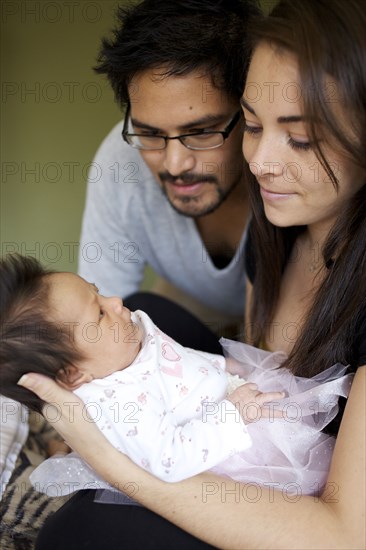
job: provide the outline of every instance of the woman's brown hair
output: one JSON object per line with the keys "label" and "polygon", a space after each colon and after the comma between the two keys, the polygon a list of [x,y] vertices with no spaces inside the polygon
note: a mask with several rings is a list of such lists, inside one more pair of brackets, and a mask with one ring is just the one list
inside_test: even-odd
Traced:
{"label": "woman's brown hair", "polygon": [[[305,119],[309,122],[309,139],[314,145],[315,153],[334,186],[338,190],[338,180],[322,151],[322,142],[335,143],[363,172],[363,182],[354,182],[358,190],[344,206],[322,249],[325,277],[313,297],[313,304],[301,328],[301,332],[287,361],[284,365],[297,375],[313,376],[336,362],[355,364],[355,332],[360,320],[361,313],[366,311],[366,56],[366,2],[362,0],[281,0],[270,15],[255,22],[250,30],[254,45],[266,41],[279,52],[291,52],[298,60]],[[297,237],[303,231],[303,227],[280,228],[273,225],[266,219],[258,185],[252,175],[248,173],[253,209],[253,219],[250,230],[255,252],[255,275],[251,310],[254,344],[259,345],[264,339],[274,314],[279,295],[282,276]],[[345,115],[340,120],[337,114],[339,106]],[[336,111],[332,97],[338,102]],[[347,121],[347,131],[345,131],[345,117]]]}

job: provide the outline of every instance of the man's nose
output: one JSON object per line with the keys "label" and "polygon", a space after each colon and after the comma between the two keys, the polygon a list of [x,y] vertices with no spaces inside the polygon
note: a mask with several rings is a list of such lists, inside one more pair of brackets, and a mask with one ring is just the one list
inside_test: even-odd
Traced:
{"label": "man's nose", "polygon": [[174,140],[168,140],[166,148],[164,151],[165,155],[163,163],[164,167],[171,175],[176,177],[183,173],[190,171],[195,167],[195,152],[185,147],[178,139]]}

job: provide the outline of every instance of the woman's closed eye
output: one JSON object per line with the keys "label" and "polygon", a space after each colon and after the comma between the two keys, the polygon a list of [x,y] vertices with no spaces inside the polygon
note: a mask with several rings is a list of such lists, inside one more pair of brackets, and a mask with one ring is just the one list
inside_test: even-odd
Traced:
{"label": "woman's closed eye", "polygon": [[309,151],[312,147],[311,143],[310,142],[294,140],[291,136],[289,136],[288,143],[292,149],[299,151]]}
{"label": "woman's closed eye", "polygon": [[246,132],[249,134],[257,136],[258,135],[262,132],[262,128],[259,126],[252,126],[247,124],[249,123],[245,122],[244,123],[244,132]]}
{"label": "woman's closed eye", "polygon": [[[290,147],[294,150],[299,151],[309,151],[312,147],[311,143],[308,141],[295,140],[290,134],[287,141],[287,142]],[[259,137],[262,131],[262,127],[260,126],[249,125],[245,122],[244,128],[244,132],[245,132],[255,137]]]}

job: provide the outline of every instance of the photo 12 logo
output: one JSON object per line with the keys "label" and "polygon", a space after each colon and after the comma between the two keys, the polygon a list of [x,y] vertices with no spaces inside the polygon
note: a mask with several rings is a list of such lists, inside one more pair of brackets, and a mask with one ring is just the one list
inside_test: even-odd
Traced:
{"label": "photo 12 logo", "polygon": [[5,24],[13,22],[25,24],[28,23],[45,23],[54,24],[59,22],[72,24],[82,21],[89,23],[94,23],[99,22],[103,14],[103,2],[87,1],[82,0],[76,1],[35,1],[29,0],[7,1],[1,1],[1,22]]}

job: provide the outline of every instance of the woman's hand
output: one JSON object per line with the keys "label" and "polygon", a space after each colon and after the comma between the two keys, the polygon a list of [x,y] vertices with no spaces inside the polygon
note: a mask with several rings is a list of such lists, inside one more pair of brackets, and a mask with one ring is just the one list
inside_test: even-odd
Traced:
{"label": "woman's hand", "polygon": [[[366,414],[365,405],[366,366],[359,368],[354,379],[334,452],[332,464],[326,489],[322,495],[306,496],[297,495],[295,501],[282,491],[262,486],[253,494],[247,491],[248,486],[229,479],[220,478],[208,472],[177,483],[167,483],[155,478],[129,460],[126,456],[113,448],[86,415],[81,401],[72,393],[62,389],[52,380],[40,375],[30,374],[22,378],[20,383],[50,404],[44,412],[49,421],[51,412],[59,416],[51,422],[67,442],[106,480],[148,508],[197,537],[217,547],[235,549],[266,548],[271,549],[316,548],[360,549],[365,547],[365,456],[364,443],[366,430],[365,423]],[[352,467],[350,467],[350,453],[352,453]],[[228,529],[227,518],[231,517]],[[262,529],[264,520],[267,529]]]}
{"label": "woman's hand", "polygon": [[140,500],[141,495],[139,489],[145,482],[148,487],[158,487],[164,483],[154,478],[132,462],[127,456],[115,449],[98,428],[88,414],[86,405],[72,392],[64,389],[48,377],[30,372],[22,377],[17,383],[33,392],[46,403],[42,412],[47,421],[52,425],[70,447],[80,455],[97,473],[112,485],[134,499]]}
{"label": "woman's hand", "polygon": [[77,452],[88,462],[88,457],[94,456],[97,453],[101,452],[104,447],[109,444],[88,414],[87,409],[82,401],[73,393],[60,387],[57,383],[48,377],[38,374],[30,373],[21,377],[17,383],[33,392],[39,397],[46,402],[42,412],[47,421],[52,425],[65,441],[67,445]]}

